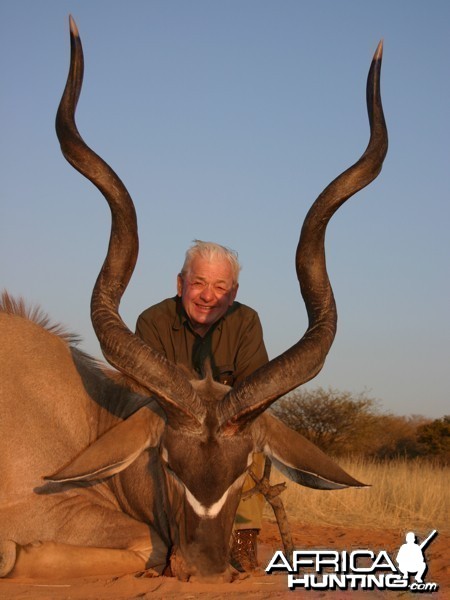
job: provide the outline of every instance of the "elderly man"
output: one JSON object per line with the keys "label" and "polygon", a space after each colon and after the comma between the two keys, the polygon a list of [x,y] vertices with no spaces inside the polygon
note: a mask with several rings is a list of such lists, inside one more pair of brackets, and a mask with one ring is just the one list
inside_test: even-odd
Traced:
{"label": "elderly man", "polygon": [[[214,243],[195,240],[193,246],[188,249],[183,267],[177,278],[177,296],[165,300],[145,310],[138,318],[136,332],[146,343],[175,363],[185,367],[203,377],[205,361],[209,359],[214,379],[231,387],[268,361],[259,318],[254,310],[236,301],[240,268],[237,255],[234,251]],[[240,570],[252,570],[257,566],[256,545],[257,533],[261,526],[263,498],[255,493],[251,498],[241,501],[237,511],[232,551],[232,563]],[[263,465],[263,455],[254,455],[253,471],[261,476]],[[254,486],[253,480],[248,476],[243,489],[247,490]]]}

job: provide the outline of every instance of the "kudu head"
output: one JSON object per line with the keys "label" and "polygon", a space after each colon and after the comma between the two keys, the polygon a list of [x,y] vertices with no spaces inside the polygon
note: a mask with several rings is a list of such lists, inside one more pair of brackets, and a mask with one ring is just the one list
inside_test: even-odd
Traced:
{"label": "kudu head", "polygon": [[92,322],[103,352],[109,363],[135,381],[149,395],[153,395],[165,414],[166,422],[156,440],[150,431],[142,448],[159,444],[171,507],[170,512],[173,545],[172,569],[181,579],[222,575],[228,577],[228,547],[234,517],[244,477],[254,451],[266,451],[293,480],[306,485],[328,489],[361,485],[309,443],[264,412],[278,398],[314,377],[321,369],[335,336],[337,315],[332,291],[326,269],[324,243],[326,226],[334,213],[348,198],[371,182],[379,174],[387,149],[387,135],[380,95],[381,42],[376,50],[367,80],[367,101],[371,133],[368,146],[361,158],[327,187],[313,204],[304,221],[296,253],[296,271],[309,319],[308,329],[296,344],[247,378],[233,389],[208,380],[192,383],[186,374],[146,344],[126,327],[118,312],[119,304],[134,269],[138,252],[137,226],[134,205],[124,185],[112,169],[85,144],[78,132],[75,122],[75,112],[83,77],[83,56],[81,43],[75,23],[71,18],[71,61],[69,75],[56,118],[56,128],[62,151],[69,163],[102,191],[111,209],[112,223],[108,252],[93,291],[91,306]]}

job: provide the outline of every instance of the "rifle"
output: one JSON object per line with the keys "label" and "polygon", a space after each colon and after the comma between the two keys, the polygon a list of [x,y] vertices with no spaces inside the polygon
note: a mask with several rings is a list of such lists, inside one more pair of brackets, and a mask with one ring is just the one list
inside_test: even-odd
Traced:
{"label": "rifle", "polygon": [[437,530],[433,530],[428,536],[419,546],[419,547],[422,551],[431,541],[437,534],[438,533]]}

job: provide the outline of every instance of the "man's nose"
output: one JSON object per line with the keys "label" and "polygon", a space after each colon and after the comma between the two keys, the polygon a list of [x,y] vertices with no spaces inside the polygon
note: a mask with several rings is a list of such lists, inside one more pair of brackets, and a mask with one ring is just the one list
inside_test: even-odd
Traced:
{"label": "man's nose", "polygon": [[211,285],[210,284],[206,284],[203,289],[201,294],[201,298],[205,301],[211,301],[213,300],[215,296]]}

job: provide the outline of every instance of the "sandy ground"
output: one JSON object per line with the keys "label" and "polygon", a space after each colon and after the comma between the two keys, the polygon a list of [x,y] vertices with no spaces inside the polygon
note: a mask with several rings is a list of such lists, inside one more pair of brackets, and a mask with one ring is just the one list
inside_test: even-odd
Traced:
{"label": "sandy ground", "polygon": [[[253,599],[257,600],[281,598],[310,598],[339,600],[347,597],[353,600],[379,598],[406,598],[423,597],[437,599],[450,598],[450,535],[440,533],[425,551],[428,567],[425,581],[439,583],[439,592],[414,594],[409,592],[383,591],[308,591],[297,589],[290,592],[287,587],[287,575],[282,573],[267,575],[263,570],[257,574],[230,584],[204,584],[182,583],[172,578],[162,577],[150,579],[136,577],[129,575],[118,577],[98,577],[74,580],[35,583],[25,580],[0,580],[0,600],[120,600],[139,599],[160,600],[191,599],[218,600],[224,598]],[[376,553],[385,549],[393,558],[404,540],[405,531],[385,531],[306,525],[291,523],[295,549],[332,549],[341,550],[370,549]],[[274,552],[281,547],[278,531],[274,523],[266,523],[261,533],[260,559],[264,568]]]}

